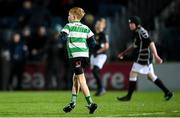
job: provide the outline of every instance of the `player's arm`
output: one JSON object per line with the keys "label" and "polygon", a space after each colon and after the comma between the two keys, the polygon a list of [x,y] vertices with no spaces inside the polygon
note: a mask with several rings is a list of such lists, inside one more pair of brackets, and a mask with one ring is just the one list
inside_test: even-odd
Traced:
{"label": "player's arm", "polygon": [[109,42],[107,37],[109,37],[104,35],[106,34],[104,34],[103,38],[104,40],[104,44],[103,42],[102,48],[101,48],[96,52],[97,54],[107,51],[109,48]]}
{"label": "player's arm", "polygon": [[104,46],[97,51],[97,54],[101,53],[108,50],[109,48],[109,43],[108,42],[104,43]]}
{"label": "player's arm", "polygon": [[96,43],[96,41],[94,37],[94,33],[89,29],[89,32],[87,36],[87,44],[89,48],[89,49],[93,49],[95,47]]}
{"label": "player's arm", "polygon": [[161,64],[163,62],[161,58],[159,56],[157,52],[156,47],[154,43],[155,42],[151,42],[149,46],[150,49],[152,53],[155,58],[156,63]]}
{"label": "player's arm", "polygon": [[121,51],[118,55],[118,58],[123,59],[123,56],[129,52],[130,52],[136,48],[136,45],[134,44],[132,45],[127,48],[127,49],[122,52]]}
{"label": "player's arm", "polygon": [[94,48],[96,44],[96,40],[95,40],[94,36],[92,36],[87,39],[87,44],[90,49],[93,49]]}
{"label": "player's arm", "polygon": [[59,41],[64,44],[66,44],[68,35],[66,32],[62,32],[59,34],[59,38],[57,38],[61,40]]}
{"label": "player's arm", "polygon": [[58,39],[60,39],[60,42],[64,44],[66,44],[68,37],[69,31],[70,33],[69,29],[69,25],[67,23],[61,31],[59,35]]}
{"label": "player's arm", "polygon": [[141,36],[144,40],[145,45],[148,45],[152,53],[155,58],[156,63],[160,64],[161,62],[162,64],[162,60],[159,56],[157,52],[156,47],[154,43],[150,38],[148,32],[145,30],[143,30],[140,32]]}

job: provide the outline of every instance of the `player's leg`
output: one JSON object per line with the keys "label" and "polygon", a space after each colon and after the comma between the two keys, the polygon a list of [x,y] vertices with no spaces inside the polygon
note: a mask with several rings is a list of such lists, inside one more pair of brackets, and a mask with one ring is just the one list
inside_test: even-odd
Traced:
{"label": "player's leg", "polygon": [[95,95],[95,96],[99,96],[104,94],[106,91],[104,87],[103,86],[102,81],[100,77],[100,68],[99,67],[95,65],[95,67],[94,65],[92,72],[93,70],[94,79],[95,77],[97,85],[97,89]]}
{"label": "player's leg", "polygon": [[75,107],[77,99],[77,96],[79,92],[80,86],[78,79],[77,80],[75,73],[73,76],[73,80],[72,93],[71,102],[66,106],[65,106],[63,110],[65,111],[63,112],[69,112]]}
{"label": "player's leg", "polygon": [[80,74],[76,75],[78,80],[79,80],[80,86],[83,93],[85,97],[88,104],[88,107],[90,111],[88,112],[91,114],[96,110],[97,106],[98,105],[94,103],[90,95],[90,92],[86,82],[86,79],[83,72],[82,74]]}
{"label": "player's leg", "polygon": [[103,66],[106,61],[107,57],[108,56],[104,54],[100,54],[95,57],[91,58],[91,66],[93,69],[92,68],[93,75],[96,80],[97,85],[97,89],[95,95],[98,96],[103,95],[106,91],[104,86],[103,85],[102,81],[100,77],[100,71],[103,67]]}
{"label": "player's leg", "polygon": [[173,94],[172,92],[168,90],[161,80],[155,75],[154,71],[150,72],[147,76],[149,77],[147,78],[154,82],[155,85],[157,86],[164,92],[164,96],[165,100],[170,100],[172,98]]}
{"label": "player's leg", "polygon": [[76,103],[78,94],[79,94],[80,86],[79,82],[75,74],[74,73],[73,82],[72,93],[72,97],[71,101],[75,103]]}
{"label": "player's leg", "polygon": [[98,105],[94,103],[90,95],[90,92],[86,82],[86,79],[84,73],[83,66],[84,68],[87,64],[87,60],[89,59],[83,58],[78,58],[73,62],[74,68],[74,70],[76,77],[77,80],[84,95],[88,104],[89,112],[90,114],[94,113],[95,109],[96,111],[97,106]]}
{"label": "player's leg", "polygon": [[100,77],[100,71],[99,66],[98,68],[95,64],[93,67],[92,73],[93,71],[94,78],[96,79],[97,87],[98,90],[102,88],[102,83]]}
{"label": "player's leg", "polygon": [[136,88],[136,84],[138,73],[133,71],[131,71],[129,77],[129,83],[128,92],[126,96],[122,97],[117,97],[118,100],[123,101],[129,101],[131,98],[133,93]]}

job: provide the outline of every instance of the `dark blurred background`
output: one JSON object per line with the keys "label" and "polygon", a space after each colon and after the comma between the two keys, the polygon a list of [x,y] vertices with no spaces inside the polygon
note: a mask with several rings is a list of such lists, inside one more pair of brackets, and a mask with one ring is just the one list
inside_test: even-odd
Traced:
{"label": "dark blurred background", "polygon": [[[103,17],[107,20],[107,25],[106,32],[109,36],[110,48],[108,55],[108,63],[117,62],[117,53],[123,50],[133,41],[131,38],[131,34],[128,28],[128,18],[133,15],[137,15],[141,17],[143,26],[149,31],[150,35],[156,44],[159,54],[165,62],[179,62],[180,60],[180,0],[0,0],[0,83],[0,90],[8,90],[37,89],[56,90],[71,89],[71,75],[72,71],[67,63],[66,52],[63,45],[57,40],[57,37],[62,28],[67,22],[68,10],[72,7],[77,6],[81,7],[85,10],[86,14],[82,21],[84,23],[90,27],[93,32],[94,28],[94,24],[97,19]],[[131,61],[133,57],[130,52],[123,61]]]}

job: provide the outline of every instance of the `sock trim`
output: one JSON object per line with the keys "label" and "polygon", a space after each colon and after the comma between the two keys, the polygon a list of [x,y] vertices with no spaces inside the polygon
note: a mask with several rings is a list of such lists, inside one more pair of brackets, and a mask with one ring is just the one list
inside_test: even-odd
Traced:
{"label": "sock trim", "polygon": [[72,94],[71,102],[72,102],[76,103],[77,99],[77,95],[76,94]]}
{"label": "sock trim", "polygon": [[131,77],[130,76],[129,81],[137,81],[137,77]]}
{"label": "sock trim", "polygon": [[94,103],[93,102],[91,96],[87,96],[85,97],[88,104]]}

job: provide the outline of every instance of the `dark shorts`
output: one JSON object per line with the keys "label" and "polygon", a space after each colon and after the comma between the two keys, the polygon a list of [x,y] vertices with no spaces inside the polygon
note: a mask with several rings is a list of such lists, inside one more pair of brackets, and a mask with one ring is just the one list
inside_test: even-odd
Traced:
{"label": "dark shorts", "polygon": [[76,76],[77,75],[84,73],[84,68],[88,66],[89,66],[89,58],[83,57],[79,57],[75,58],[69,59],[70,64]]}

